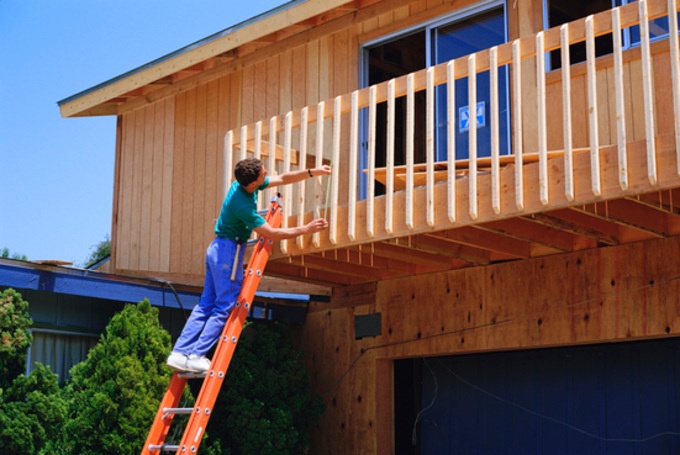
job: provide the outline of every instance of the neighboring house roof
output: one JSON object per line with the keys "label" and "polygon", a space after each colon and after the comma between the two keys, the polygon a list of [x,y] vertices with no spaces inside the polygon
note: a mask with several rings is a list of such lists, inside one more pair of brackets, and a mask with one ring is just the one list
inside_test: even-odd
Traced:
{"label": "neighboring house roof", "polygon": [[184,287],[176,288],[167,282],[157,279],[132,277],[56,265],[50,265],[31,262],[5,259],[0,259],[0,286],[81,296],[135,303],[148,298],[154,305],[190,309],[197,303],[200,296],[200,289]]}
{"label": "neighboring house roof", "polygon": [[[354,10],[353,3],[346,0],[292,0],[278,7],[228,28],[132,70],[58,102],[63,117],[102,115],[118,115],[118,106],[137,96],[146,96],[151,92],[174,84],[195,74],[225,63],[291,35],[333,19]],[[255,44],[247,50],[235,51],[246,44]],[[324,18],[310,21],[310,19],[324,13]],[[289,33],[276,34],[289,27]],[[332,9],[337,9],[336,14],[328,14]],[[211,65],[202,65],[209,60]]]}
{"label": "neighboring house roof", "polygon": [[[120,302],[136,303],[147,298],[155,306],[185,310],[189,311],[198,303],[202,289],[198,287],[174,285],[162,279],[126,276],[83,269],[8,259],[0,259],[0,287],[49,292],[59,294],[80,296]],[[254,311],[272,310],[270,314],[256,318],[283,319],[299,323],[304,321],[307,305],[310,300],[310,295],[258,292],[253,307]],[[324,297],[317,296],[317,300]]]}

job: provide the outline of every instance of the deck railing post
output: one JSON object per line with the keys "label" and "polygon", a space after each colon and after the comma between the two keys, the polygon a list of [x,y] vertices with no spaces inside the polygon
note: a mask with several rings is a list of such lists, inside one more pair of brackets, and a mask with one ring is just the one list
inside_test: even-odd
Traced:
{"label": "deck railing post", "polygon": [[513,133],[513,150],[515,158],[515,204],[518,210],[523,210],[524,206],[523,167],[523,162],[522,158],[523,152],[523,136],[522,101],[523,97],[522,88],[522,72],[521,49],[521,43],[520,39],[516,39],[512,44],[512,67],[513,71],[512,75],[513,115],[512,129]]}
{"label": "deck railing post", "polygon": [[677,0],[668,0],[669,35],[670,45],[670,54],[673,95],[674,117],[674,124],[676,151],[676,172],[680,177],[680,56],[678,32]]}
{"label": "deck railing post", "polygon": [[644,111],[645,130],[647,157],[647,175],[650,183],[654,186],[657,182],[657,168],[656,161],[654,108],[652,58],[650,47],[649,24],[647,5],[646,0],[639,0],[640,36],[640,44],[642,56],[642,64]]}
{"label": "deck railing post", "polygon": [[414,74],[410,73],[407,77],[406,112],[406,192],[405,221],[406,226],[410,229],[414,229],[414,177],[413,175],[414,157],[415,117],[415,104],[414,81]]}
{"label": "deck railing post", "polygon": [[477,88],[476,79],[477,75],[476,68],[476,54],[471,54],[468,58],[468,109],[469,129],[468,133],[469,143],[469,211],[470,217],[475,221],[478,217],[478,204],[477,183],[478,179],[477,172],[477,126],[476,109],[477,99],[476,92]]}
{"label": "deck railing post", "polygon": [[376,137],[377,105],[377,94],[376,85],[370,86],[369,95],[368,124],[368,136],[367,165],[368,169],[367,190],[366,217],[366,229],[368,237],[374,237],[375,233],[375,171]]}
{"label": "deck railing post", "polygon": [[628,188],[628,180],[626,124],[625,105],[624,98],[623,67],[622,50],[621,27],[620,9],[615,7],[612,11],[612,15],[614,66],[616,108],[617,143],[619,172],[618,173],[620,187],[624,190]]}
{"label": "deck railing post", "polygon": [[563,24],[560,29],[560,42],[561,60],[562,82],[563,120],[564,171],[565,173],[565,196],[568,201],[573,201],[575,197],[574,190],[574,183],[572,121],[571,90],[571,76],[569,24]]}
{"label": "deck railing post", "polygon": [[456,205],[456,134],[455,85],[455,61],[451,60],[447,64],[447,155],[448,215],[449,221],[454,222],[457,220]]}
{"label": "deck railing post", "polygon": [[[299,169],[304,169],[306,166],[306,162],[308,143],[308,124],[309,120],[308,107],[306,106],[301,110],[300,133],[300,141],[298,165]],[[306,180],[302,180],[296,189],[298,193],[298,211],[297,216],[298,226],[303,226],[305,222],[304,216],[305,212]],[[296,238],[297,246],[302,249],[305,241],[304,236],[299,236]]]}
{"label": "deck railing post", "polygon": [[599,150],[599,122],[596,78],[597,77],[595,61],[596,57],[595,52],[595,48],[593,16],[591,15],[585,19],[587,66],[588,106],[590,133],[590,152],[591,174],[591,185],[592,191],[595,196],[601,196],[601,191],[600,167]]}
{"label": "deck railing post", "polygon": [[387,138],[386,157],[386,173],[385,218],[385,229],[388,234],[393,233],[394,227],[394,164],[395,142],[395,78],[388,81],[387,90],[388,94],[387,99],[387,129],[386,134]]}
{"label": "deck railing post", "polygon": [[548,174],[547,151],[547,124],[546,93],[546,83],[545,76],[546,70],[545,61],[544,38],[543,32],[539,32],[536,36],[537,98],[537,126],[538,142],[539,164],[539,182],[540,202],[544,205],[549,204],[549,187]]}
{"label": "deck railing post", "polygon": [[489,57],[490,59],[490,116],[491,138],[491,148],[492,204],[492,208],[495,214],[499,214],[501,209],[500,192],[500,170],[499,157],[500,153],[499,124],[499,106],[498,83],[498,58],[497,47],[495,46],[490,49]]}

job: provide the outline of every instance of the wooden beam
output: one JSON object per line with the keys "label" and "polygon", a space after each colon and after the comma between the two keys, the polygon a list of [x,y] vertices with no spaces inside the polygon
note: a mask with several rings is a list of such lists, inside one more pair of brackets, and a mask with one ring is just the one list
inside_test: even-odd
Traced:
{"label": "wooden beam", "polygon": [[488,230],[502,234],[510,237],[535,243],[554,249],[565,252],[597,246],[593,241],[587,245],[582,242],[577,241],[578,236],[571,232],[567,232],[559,230],[553,227],[531,222],[529,218],[515,218],[511,219],[481,224],[479,228]]}
{"label": "wooden beam", "polygon": [[427,234],[417,236],[413,238],[413,248],[461,260],[469,263],[472,265],[488,265],[491,261],[491,256],[489,251],[471,246],[458,243],[452,240],[434,235]]}
{"label": "wooden beam", "polygon": [[457,229],[453,229],[437,233],[433,233],[433,235],[447,239],[466,245],[490,251],[495,251],[514,258],[527,258],[531,257],[531,247],[530,242],[516,239],[492,232],[479,229],[472,227],[462,227]]}

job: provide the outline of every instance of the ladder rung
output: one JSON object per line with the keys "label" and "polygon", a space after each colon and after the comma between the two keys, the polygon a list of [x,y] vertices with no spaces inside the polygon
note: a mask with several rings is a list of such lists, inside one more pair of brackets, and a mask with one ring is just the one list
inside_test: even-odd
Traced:
{"label": "ladder rung", "polygon": [[206,374],[206,372],[199,373],[187,372],[183,372],[178,374],[179,377],[183,379],[184,379],[205,378]]}
{"label": "ladder rung", "polygon": [[147,447],[149,451],[175,451],[179,450],[179,445],[165,445],[167,444],[159,445],[155,445],[151,444]]}
{"label": "ladder rung", "polygon": [[193,412],[194,408],[164,408],[163,411],[164,414],[189,414]]}

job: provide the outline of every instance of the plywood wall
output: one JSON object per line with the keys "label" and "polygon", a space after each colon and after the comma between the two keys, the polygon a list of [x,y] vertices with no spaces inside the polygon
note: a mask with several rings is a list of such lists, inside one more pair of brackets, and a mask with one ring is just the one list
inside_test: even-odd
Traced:
{"label": "plywood wall", "polygon": [[[523,349],[680,336],[680,281],[679,277],[680,237],[667,239],[422,276],[369,286],[338,290],[330,303],[314,303],[301,334],[300,345],[306,352],[306,361],[315,392],[321,395],[327,407],[320,428],[312,434],[315,438],[312,453],[341,454],[348,453],[359,454],[392,453],[392,402],[391,361],[395,359]],[[382,313],[382,335],[355,341],[354,316],[367,313]]]}

